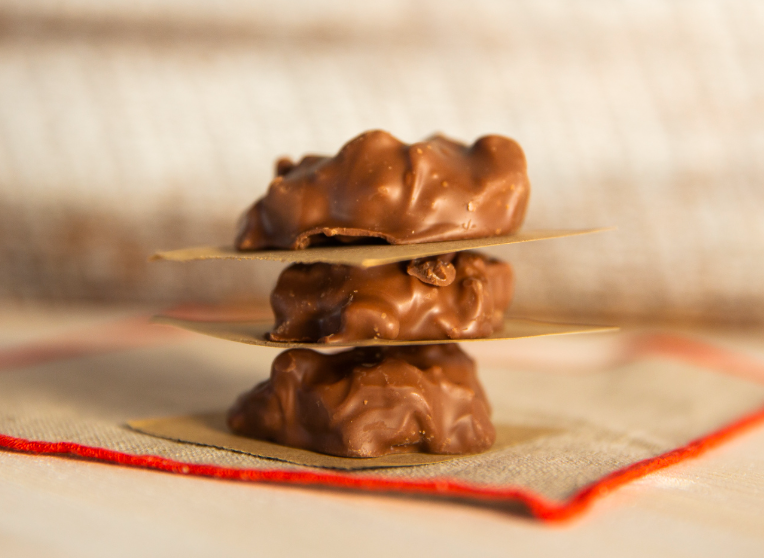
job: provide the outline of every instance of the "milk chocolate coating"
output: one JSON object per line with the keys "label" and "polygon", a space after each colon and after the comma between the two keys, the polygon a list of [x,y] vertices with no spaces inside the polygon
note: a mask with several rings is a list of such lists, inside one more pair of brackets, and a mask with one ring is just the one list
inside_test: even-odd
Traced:
{"label": "milk chocolate coating", "polygon": [[271,296],[271,303],[276,319],[275,329],[270,333],[270,339],[276,341],[301,341],[334,343],[376,338],[410,340],[437,339],[458,339],[486,337],[503,326],[504,314],[513,296],[514,278],[510,265],[474,252],[461,252],[441,256],[368,268],[320,263],[291,265],[283,271]]}
{"label": "milk chocolate coating", "polygon": [[490,407],[476,375],[474,362],[454,344],[410,347],[366,347],[333,354],[324,354],[305,349],[292,349],[279,354],[272,366],[271,377],[240,397],[228,413],[228,426],[237,434],[334,455],[350,457],[375,457],[394,453],[421,452],[443,454],[475,453],[488,449],[495,441],[495,431],[490,419]]}
{"label": "milk chocolate coating", "polygon": [[380,239],[391,244],[406,244],[497,236],[515,232],[523,222],[530,190],[524,154],[516,141],[497,135],[483,136],[470,147],[438,135],[408,146],[384,131],[369,131],[348,142],[335,157],[306,156],[296,165],[286,158],[278,161],[275,177],[266,195],[255,203],[246,214],[235,245],[240,251],[273,248],[299,249],[326,242],[329,237],[338,242],[350,242],[372,238]]}

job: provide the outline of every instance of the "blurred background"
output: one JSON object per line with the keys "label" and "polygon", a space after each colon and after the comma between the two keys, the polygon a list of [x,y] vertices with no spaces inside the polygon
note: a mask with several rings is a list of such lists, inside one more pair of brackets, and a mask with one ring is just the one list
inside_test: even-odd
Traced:
{"label": "blurred background", "polygon": [[240,214],[266,190],[277,156],[299,157],[306,152],[334,154],[346,140],[369,128],[382,128],[411,143],[438,130],[467,143],[488,132],[513,136],[525,148],[533,190],[526,228],[617,226],[616,232],[498,249],[496,253],[512,262],[519,277],[515,313],[549,317],[629,321],[764,324],[764,3],[759,0],[555,0],[378,0],[371,2],[288,0],[0,0],[0,303],[87,302],[169,305],[185,301],[253,301],[266,299],[281,266],[259,263],[147,264],[152,251],[201,244],[231,244]]}

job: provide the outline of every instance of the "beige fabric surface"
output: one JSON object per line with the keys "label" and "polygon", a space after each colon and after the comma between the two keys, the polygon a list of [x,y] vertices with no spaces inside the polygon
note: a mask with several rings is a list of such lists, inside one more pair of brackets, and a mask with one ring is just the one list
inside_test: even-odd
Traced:
{"label": "beige fabric surface", "polygon": [[[764,406],[764,385],[671,360],[651,359],[572,375],[562,368],[545,372],[484,366],[480,371],[498,422],[552,429],[555,433],[535,438],[495,453],[431,465],[356,473],[390,478],[424,479],[443,476],[479,484],[523,488],[551,499],[562,500],[606,474],[634,462],[669,451]],[[130,419],[175,415],[223,409],[241,392],[266,375],[275,350],[240,346],[201,337],[182,344],[63,361],[0,373],[0,432],[29,440],[68,441],[130,453],[157,455],[189,463],[210,463],[228,467],[299,470],[297,466],[217,449],[167,441],[132,432],[122,425]]]}
{"label": "beige fabric surface", "polygon": [[279,267],[264,265],[147,265],[144,259],[156,249],[231,242],[238,216],[266,188],[276,156],[336,151],[345,140],[368,128],[386,128],[409,142],[439,130],[468,142],[488,131],[516,137],[527,153],[533,190],[528,219],[529,227],[619,226],[619,231],[595,238],[570,239],[499,251],[517,266],[519,312],[640,318],[764,322],[764,218],[764,135],[763,11],[759,0],[633,1],[592,0],[502,1],[385,0],[371,3],[296,0],[240,2],[192,1],[0,0],[0,296],[140,300],[215,299],[267,295]]}
{"label": "beige fabric surface", "polygon": [[[137,556],[240,557],[244,555],[357,557],[361,550],[366,557],[449,557],[564,556],[572,558],[623,557],[760,557],[764,550],[764,429],[760,426],[701,456],[653,473],[606,495],[572,523],[548,525],[506,512],[506,507],[475,506],[447,499],[405,497],[260,483],[230,482],[51,456],[0,450],[0,555],[16,557],[133,557]],[[487,344],[478,352],[489,384],[496,364],[557,375],[588,374],[617,360],[621,336],[585,336]],[[132,313],[130,309],[60,306],[50,307],[5,305],[0,313],[0,347],[4,349],[77,336]],[[191,358],[211,381],[201,385],[219,390],[216,373],[230,378],[232,392],[253,381],[252,354],[248,348],[196,337]],[[764,336],[761,331],[723,332],[683,332],[761,362],[764,357]],[[146,371],[139,379],[162,367],[159,358]],[[183,365],[187,359],[170,356],[165,361]],[[172,390],[164,385],[151,399]],[[60,400],[74,401],[68,390]]]}

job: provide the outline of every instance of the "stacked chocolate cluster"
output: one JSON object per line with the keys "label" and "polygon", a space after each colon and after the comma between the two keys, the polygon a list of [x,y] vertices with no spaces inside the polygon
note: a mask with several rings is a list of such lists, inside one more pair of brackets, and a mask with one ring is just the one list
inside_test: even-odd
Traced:
{"label": "stacked chocolate cluster", "polygon": [[[476,374],[475,363],[455,343],[472,339],[501,339],[608,330],[598,326],[551,323],[505,317],[515,289],[512,267],[471,249],[595,231],[518,231],[523,221],[530,191],[524,154],[515,141],[499,136],[485,136],[469,147],[439,136],[408,146],[385,132],[371,131],[352,140],[334,157],[306,156],[298,163],[279,159],[270,189],[246,214],[234,249],[201,247],[156,254],[153,259],[180,261],[227,258],[276,260],[294,262],[281,275],[271,297],[276,324],[199,322],[166,317],[159,320],[205,334],[250,344],[290,347],[274,360],[270,379],[240,397],[228,414],[228,427],[237,434],[339,456],[371,457],[408,452],[451,454],[476,453],[490,448],[496,437],[489,405]],[[315,348],[353,347],[343,352],[320,353]]]}
{"label": "stacked chocolate cluster", "polygon": [[[228,413],[228,427],[239,434],[339,456],[370,457],[413,451],[449,454],[475,453],[488,449],[495,440],[489,405],[476,374],[475,363],[452,340],[484,338],[501,329],[513,294],[514,280],[511,266],[474,251],[461,251],[366,268],[326,263],[293,264],[282,273],[270,299],[277,323],[267,337],[275,342],[366,345],[329,355],[305,348],[288,349],[275,359],[270,378],[242,396]],[[235,248],[242,251],[275,249],[310,250],[312,246],[382,242],[399,245],[489,237],[514,233],[523,222],[529,191],[524,154],[514,141],[500,136],[485,136],[469,147],[440,136],[408,146],[385,132],[373,131],[351,140],[334,158],[306,156],[298,164],[281,159],[267,195],[255,203],[245,217]],[[381,340],[388,342],[385,346],[373,346]],[[410,342],[396,347],[389,342]]]}

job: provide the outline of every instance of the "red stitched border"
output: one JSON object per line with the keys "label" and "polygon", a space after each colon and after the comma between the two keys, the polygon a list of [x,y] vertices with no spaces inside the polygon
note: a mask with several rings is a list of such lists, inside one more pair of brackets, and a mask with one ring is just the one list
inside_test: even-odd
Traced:
{"label": "red stitched border", "polygon": [[389,491],[477,499],[487,501],[522,502],[536,518],[547,521],[558,521],[572,518],[586,510],[594,501],[621,485],[686,459],[697,456],[751,427],[764,421],[764,407],[758,411],[706,436],[697,439],[684,446],[655,457],[638,462],[613,472],[579,491],[566,501],[558,503],[516,487],[502,488],[478,485],[447,479],[435,479],[416,481],[345,475],[339,473],[240,469],[208,465],[188,464],[152,455],[134,455],[68,442],[39,442],[0,434],[0,447],[12,450],[41,454],[54,454],[71,455],[125,465],[159,470],[168,472],[243,481],[260,481],[324,486],[371,491]]}

